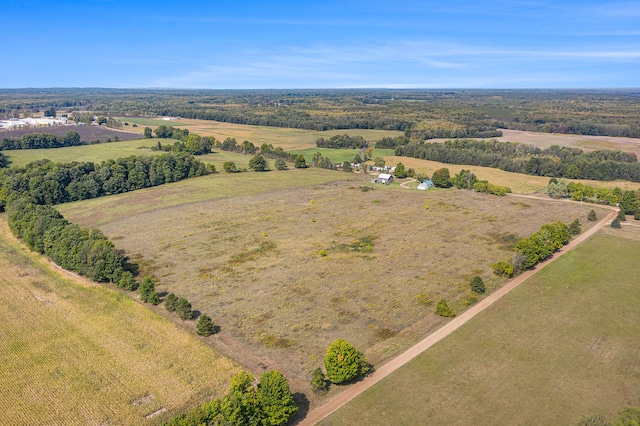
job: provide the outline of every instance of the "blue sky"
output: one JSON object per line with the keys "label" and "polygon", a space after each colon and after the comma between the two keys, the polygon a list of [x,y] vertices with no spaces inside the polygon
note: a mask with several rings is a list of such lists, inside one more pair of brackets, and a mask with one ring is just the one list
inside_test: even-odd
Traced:
{"label": "blue sky", "polygon": [[0,1],[0,27],[3,33],[0,88],[48,87],[191,88],[231,89],[274,88],[573,88],[640,87],[640,1],[467,1],[351,0],[329,1],[138,1],[134,0],[32,1]]}

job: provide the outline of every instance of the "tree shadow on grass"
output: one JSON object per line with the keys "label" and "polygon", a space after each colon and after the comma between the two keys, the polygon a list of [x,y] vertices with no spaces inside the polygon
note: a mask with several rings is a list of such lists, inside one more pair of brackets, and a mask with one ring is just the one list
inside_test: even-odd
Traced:
{"label": "tree shadow on grass", "polygon": [[296,415],[292,417],[288,423],[290,425],[295,425],[300,423],[305,418],[309,411],[310,403],[307,397],[304,393],[298,392],[292,394],[294,400],[298,408]]}

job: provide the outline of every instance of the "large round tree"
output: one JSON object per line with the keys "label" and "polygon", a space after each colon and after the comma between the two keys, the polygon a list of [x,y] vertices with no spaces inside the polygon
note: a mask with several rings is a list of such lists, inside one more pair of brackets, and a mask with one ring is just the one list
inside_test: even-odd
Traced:
{"label": "large round tree", "polygon": [[353,347],[350,343],[343,339],[337,339],[327,349],[324,360],[327,376],[332,383],[338,384],[347,382],[367,372],[369,368],[368,364],[364,355]]}

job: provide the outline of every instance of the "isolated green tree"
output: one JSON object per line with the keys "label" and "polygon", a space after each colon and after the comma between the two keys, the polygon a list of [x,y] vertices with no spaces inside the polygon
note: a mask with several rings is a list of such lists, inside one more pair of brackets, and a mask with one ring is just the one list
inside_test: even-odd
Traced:
{"label": "isolated green tree", "polygon": [[571,235],[579,235],[581,232],[581,225],[579,221],[580,220],[576,218],[574,221],[569,224],[568,228]]}
{"label": "isolated green tree", "polygon": [[269,170],[267,162],[261,154],[256,154],[249,162],[249,168],[257,172],[262,172],[267,171]]}
{"label": "isolated green tree", "polygon": [[475,292],[476,293],[481,294],[485,292],[485,286],[482,277],[478,276],[474,276],[470,284],[471,290]]}
{"label": "isolated green tree", "polygon": [[588,221],[596,221],[598,220],[596,212],[593,209],[589,211],[588,217]]}
{"label": "isolated green tree", "polygon": [[342,170],[346,172],[352,172],[352,167],[350,162],[348,161],[344,161],[342,166]]}
{"label": "isolated green tree", "polygon": [[443,317],[455,317],[456,315],[454,311],[450,308],[448,306],[445,300],[443,299],[438,302],[436,310],[436,314]]}
{"label": "isolated green tree", "polygon": [[442,188],[448,188],[452,186],[449,169],[447,168],[442,168],[435,171],[432,177],[432,181],[434,186]]}
{"label": "isolated green tree", "polygon": [[400,162],[396,164],[396,165],[394,174],[396,178],[405,178],[407,175],[405,167],[403,163]]}
{"label": "isolated green tree", "polygon": [[179,298],[176,303],[176,307],[175,311],[180,318],[184,320],[188,320],[192,319],[193,315],[192,310],[192,305],[184,298]]}
{"label": "isolated green tree", "polygon": [[295,168],[305,168],[309,167],[307,166],[305,158],[303,154],[298,154],[295,159],[295,164],[294,162]]}
{"label": "isolated green tree", "polygon": [[209,336],[215,333],[215,326],[212,320],[209,316],[203,314],[199,317],[196,328],[197,330],[197,334],[203,336]]}
{"label": "isolated green tree", "polygon": [[620,209],[626,214],[630,215],[634,214],[638,210],[640,206],[640,202],[637,195],[635,191],[625,191],[622,196],[620,200],[619,205]]}
{"label": "isolated green tree", "polygon": [[364,355],[353,347],[350,343],[343,339],[336,339],[328,348],[325,354],[324,362],[328,377],[331,382],[337,384],[347,382],[356,378],[367,372],[369,368],[368,364]]}
{"label": "isolated green tree", "polygon": [[620,209],[617,214],[616,219],[618,219],[620,221],[626,221],[626,217],[625,212],[621,209]]}
{"label": "isolated green tree", "polygon": [[311,380],[311,388],[314,393],[325,393],[328,389],[328,383],[326,379],[325,375],[321,368],[317,367],[312,373]]}
{"label": "isolated green tree", "polygon": [[611,226],[613,228],[620,229],[621,227],[620,221],[616,218],[612,221]]}
{"label": "isolated green tree", "polygon": [[231,161],[228,161],[223,163],[223,170],[227,173],[235,173],[239,172],[239,170],[235,164],[235,163]]}
{"label": "isolated green tree", "polygon": [[289,420],[298,410],[290,390],[288,382],[280,372],[274,370],[261,374],[260,380],[257,386],[257,399],[260,409],[261,425],[268,426],[278,426],[287,424]]}
{"label": "isolated green tree", "polygon": [[170,293],[166,296],[165,301],[165,309],[170,312],[175,312],[178,299],[178,298],[174,293]]}
{"label": "isolated green tree", "polygon": [[145,127],[144,132],[144,137],[148,139],[152,138],[153,136],[152,129],[149,127]]}
{"label": "isolated green tree", "polygon": [[287,169],[287,165],[285,160],[281,158],[279,158],[275,160],[275,168],[278,170],[285,170]]}

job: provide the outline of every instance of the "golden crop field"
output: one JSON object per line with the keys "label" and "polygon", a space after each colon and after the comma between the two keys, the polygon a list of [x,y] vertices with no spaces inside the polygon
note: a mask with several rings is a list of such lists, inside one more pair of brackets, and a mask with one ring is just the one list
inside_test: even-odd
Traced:
{"label": "golden crop field", "polygon": [[59,271],[51,271],[52,266],[40,257],[30,253],[10,235],[5,218],[0,219],[0,355],[0,397],[1,425],[36,424],[85,424],[90,425],[143,424],[158,424],[172,416],[225,393],[231,377],[241,369],[230,360],[217,353],[190,333],[133,300],[129,296]]}

